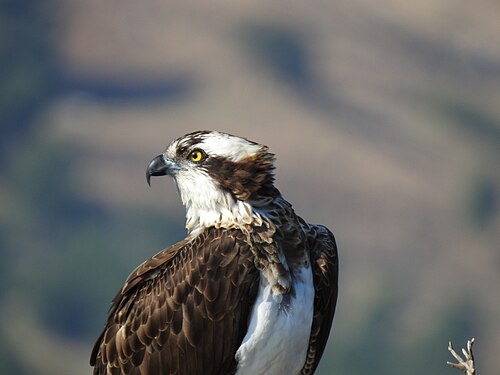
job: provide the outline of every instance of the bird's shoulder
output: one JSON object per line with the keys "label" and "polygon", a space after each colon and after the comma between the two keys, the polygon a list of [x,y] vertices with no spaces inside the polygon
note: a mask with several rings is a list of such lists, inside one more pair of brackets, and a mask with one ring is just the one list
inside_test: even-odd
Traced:
{"label": "bird's shoulder", "polygon": [[[209,227],[196,235],[188,237],[162,250],[135,268],[128,277],[117,296],[124,295],[143,285],[146,281],[155,280],[161,281],[156,277],[163,274],[174,275],[178,275],[177,279],[190,273],[197,268],[186,266],[195,259],[197,267],[202,267],[197,271],[204,271],[205,267],[213,263],[220,262],[222,267],[230,265],[231,256],[248,257],[250,253],[244,232],[238,229],[228,229]],[[175,281],[171,278],[164,278],[163,282],[169,283]],[[223,257],[225,261],[222,262]]]}

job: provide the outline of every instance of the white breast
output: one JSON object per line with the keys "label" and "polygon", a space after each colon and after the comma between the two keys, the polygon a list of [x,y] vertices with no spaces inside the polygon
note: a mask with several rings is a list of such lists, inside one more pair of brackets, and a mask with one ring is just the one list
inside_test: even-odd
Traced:
{"label": "white breast", "polygon": [[277,297],[272,295],[271,288],[266,279],[262,275],[258,294],[251,315],[248,331],[235,356],[238,363],[237,375],[276,374],[299,374],[305,362],[313,317],[313,308],[314,290],[311,267],[299,269],[294,276],[294,283],[295,295],[282,304]]}

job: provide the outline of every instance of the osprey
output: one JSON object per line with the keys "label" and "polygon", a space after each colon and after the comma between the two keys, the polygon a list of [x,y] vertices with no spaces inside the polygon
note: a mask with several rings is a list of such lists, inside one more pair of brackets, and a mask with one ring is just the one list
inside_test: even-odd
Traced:
{"label": "osprey", "polygon": [[187,238],[161,251],[135,269],[113,300],[106,324],[94,347],[90,362],[96,374],[252,374],[313,374],[324,351],[335,311],[338,287],[338,268],[336,244],[333,234],[324,226],[309,224],[299,217],[273,184],[274,156],[267,147],[246,139],[215,131],[197,131],[174,140],[163,153],[152,160],[147,168],[146,177],[168,175],[173,176],[186,211]]}

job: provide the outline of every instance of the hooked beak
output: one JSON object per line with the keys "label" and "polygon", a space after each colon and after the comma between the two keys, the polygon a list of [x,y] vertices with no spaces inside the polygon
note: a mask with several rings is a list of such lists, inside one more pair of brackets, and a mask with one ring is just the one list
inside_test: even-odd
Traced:
{"label": "hooked beak", "polygon": [[170,175],[179,169],[177,165],[172,161],[166,158],[162,155],[159,155],[153,159],[149,164],[146,171],[146,179],[149,186],[150,186],[150,176],[161,176]]}

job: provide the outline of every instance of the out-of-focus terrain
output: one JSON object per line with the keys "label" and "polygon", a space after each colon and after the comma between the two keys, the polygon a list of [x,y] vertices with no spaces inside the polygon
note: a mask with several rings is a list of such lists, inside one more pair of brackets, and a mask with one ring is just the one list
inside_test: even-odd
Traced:
{"label": "out-of-focus terrain", "polygon": [[91,347],[103,324],[111,298],[133,268],[156,251],[184,237],[184,212],[172,181],[157,178],[149,189],[143,177],[147,163],[174,138],[197,129],[221,130],[267,144],[277,156],[277,186],[305,220],[326,224],[337,236],[341,260],[340,296],[332,334],[318,374],[453,374],[455,370],[446,368],[448,339],[460,347],[473,335],[479,373],[497,373],[500,344],[500,8],[498,1],[335,1],[309,2],[215,1],[197,5],[182,1],[83,0],[63,1],[7,0],[0,5],[0,371],[6,374],[88,374]]}

